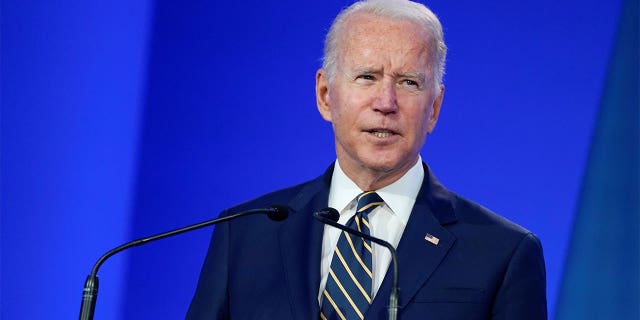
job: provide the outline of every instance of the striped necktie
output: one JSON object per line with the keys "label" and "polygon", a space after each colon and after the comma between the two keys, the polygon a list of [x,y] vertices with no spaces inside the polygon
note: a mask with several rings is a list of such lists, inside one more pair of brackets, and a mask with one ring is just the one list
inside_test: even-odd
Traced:
{"label": "striped necktie", "polygon": [[[333,320],[338,319],[364,319],[364,314],[372,302],[372,251],[371,242],[343,231],[340,236],[333,256],[325,288],[323,292],[323,301],[320,315],[321,319]],[[358,195],[356,214],[347,222],[347,226],[366,234],[370,234],[368,215],[374,208],[384,203],[378,194],[372,191],[368,191]]]}

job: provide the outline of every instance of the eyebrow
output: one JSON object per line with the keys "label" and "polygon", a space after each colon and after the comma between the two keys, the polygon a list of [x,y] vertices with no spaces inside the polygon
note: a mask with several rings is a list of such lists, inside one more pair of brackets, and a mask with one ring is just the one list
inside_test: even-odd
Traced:
{"label": "eyebrow", "polygon": [[[426,74],[421,72],[399,72],[392,75],[395,78],[407,78],[416,79],[421,82],[424,82],[426,78]],[[383,74],[382,70],[376,68],[366,67],[360,67],[353,70],[352,73],[353,75],[366,74]]]}
{"label": "eyebrow", "polygon": [[426,78],[426,76],[424,73],[418,72],[414,73],[408,72],[410,73],[398,73],[394,74],[394,77],[399,78],[407,78],[416,79],[420,82],[424,82]]}
{"label": "eyebrow", "polygon": [[355,69],[351,72],[355,75],[364,74],[381,74],[383,73],[382,70],[374,68],[368,67],[360,67]]}

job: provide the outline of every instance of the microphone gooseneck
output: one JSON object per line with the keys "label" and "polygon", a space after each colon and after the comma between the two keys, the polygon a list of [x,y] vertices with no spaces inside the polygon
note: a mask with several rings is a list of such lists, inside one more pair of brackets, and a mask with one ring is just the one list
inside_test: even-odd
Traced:
{"label": "microphone gooseneck", "polygon": [[103,263],[109,258],[117,253],[132,247],[139,246],[151,242],[183,233],[195,230],[219,223],[235,219],[243,216],[260,213],[265,214],[272,220],[277,221],[281,221],[287,218],[288,214],[288,208],[280,205],[273,205],[268,208],[255,209],[246,211],[215,219],[213,219],[166,232],[128,242],[109,251],[99,258],[93,267],[91,273],[86,279],[83,294],[79,320],[92,320],[94,315],[99,283],[97,275],[98,270]]}
{"label": "microphone gooseneck", "polygon": [[321,222],[366,239],[383,246],[387,248],[391,253],[393,268],[393,280],[391,292],[389,299],[388,312],[388,320],[398,320],[398,267],[396,251],[394,247],[388,242],[342,225],[337,222],[339,220],[340,214],[335,208],[328,207],[326,208],[314,213],[314,217]]}

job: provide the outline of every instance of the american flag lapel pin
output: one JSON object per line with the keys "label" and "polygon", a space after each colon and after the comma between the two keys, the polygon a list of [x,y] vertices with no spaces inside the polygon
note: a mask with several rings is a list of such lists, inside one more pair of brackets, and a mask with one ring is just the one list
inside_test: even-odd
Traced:
{"label": "american flag lapel pin", "polygon": [[429,233],[427,233],[424,238],[427,241],[437,246],[439,242],[439,238],[438,238],[434,236]]}

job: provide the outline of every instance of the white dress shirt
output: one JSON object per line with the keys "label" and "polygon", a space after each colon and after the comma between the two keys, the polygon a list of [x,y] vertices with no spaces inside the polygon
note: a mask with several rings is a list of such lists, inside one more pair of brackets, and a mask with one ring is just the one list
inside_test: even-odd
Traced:
{"label": "white dress shirt", "polygon": [[[371,235],[384,240],[397,247],[408,220],[424,177],[424,170],[420,156],[415,165],[404,175],[400,179],[385,187],[375,191],[383,199],[384,203],[369,213],[369,220]],[[365,191],[372,190],[361,190],[352,180],[347,177],[341,168],[338,161],[336,161],[332,177],[328,203],[329,207],[335,208],[341,213],[338,223],[345,225],[350,218],[355,215],[357,203],[356,196]],[[321,264],[321,281],[318,296],[318,300],[321,306],[323,297],[322,293],[325,287],[329,270],[333,256],[341,231],[340,230],[325,224],[323,236]],[[373,270],[372,297],[375,297],[390,264],[391,254],[384,246],[373,244],[372,266]]]}

